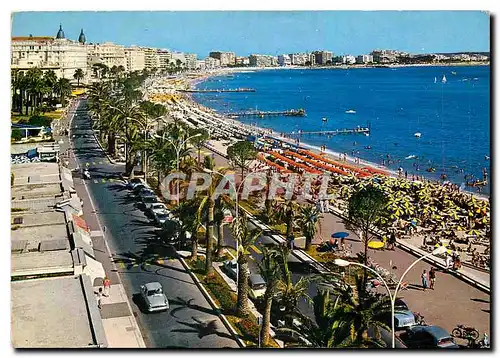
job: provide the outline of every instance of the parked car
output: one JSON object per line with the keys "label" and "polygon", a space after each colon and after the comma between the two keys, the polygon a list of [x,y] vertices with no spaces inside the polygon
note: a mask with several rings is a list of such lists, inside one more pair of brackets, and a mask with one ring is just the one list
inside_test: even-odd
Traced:
{"label": "parked car", "polygon": [[127,186],[128,189],[133,190],[137,185],[142,184],[144,185],[145,184],[142,179],[138,178],[133,178],[128,181]]}
{"label": "parked car", "polygon": [[147,312],[153,312],[165,310],[169,309],[169,303],[167,298],[163,292],[162,285],[158,282],[152,282],[144,284],[140,288],[140,293],[143,300],[146,306]]}
{"label": "parked car", "polygon": [[158,200],[157,196],[153,193],[153,195],[143,195],[141,198],[142,204],[143,204],[145,209],[148,210],[151,205],[158,202]]}
{"label": "parked car", "polygon": [[[416,325],[414,313],[410,311],[406,303],[400,298],[396,298],[395,303],[394,321],[395,325],[395,329],[402,329]],[[391,314],[387,312],[386,321],[387,325],[391,328]]]}
{"label": "parked car", "polygon": [[155,224],[159,225],[163,225],[168,219],[169,221],[169,215],[165,212],[154,212],[153,216]]}
{"label": "parked car", "polygon": [[137,196],[141,199],[146,196],[155,196],[155,194],[151,189],[147,188],[142,188],[137,194]]}
{"label": "parked car", "polygon": [[155,213],[166,213],[168,214],[169,212],[165,204],[158,202],[152,204],[151,205],[148,209],[148,213],[154,216]]}
{"label": "parked car", "polygon": [[223,264],[223,268],[228,277],[234,280],[236,280],[237,274],[237,260],[235,259],[231,260],[229,260],[224,262]]}
{"label": "parked car", "polygon": [[140,191],[144,189],[148,189],[150,190],[148,186],[144,184],[139,184],[135,185],[135,186],[133,190],[132,189],[133,194],[138,195]]}
{"label": "parked car", "polygon": [[448,332],[439,326],[414,326],[407,329],[400,337],[408,348],[460,348]]}
{"label": "parked car", "polygon": [[249,295],[252,299],[256,299],[262,297],[264,294],[266,290],[266,283],[264,279],[258,274],[251,274],[249,277]]}

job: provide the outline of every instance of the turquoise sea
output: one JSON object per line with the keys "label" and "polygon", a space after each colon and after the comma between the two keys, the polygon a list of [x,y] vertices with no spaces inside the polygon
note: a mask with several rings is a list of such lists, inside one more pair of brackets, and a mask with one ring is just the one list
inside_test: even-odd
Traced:
{"label": "turquoise sea", "polygon": [[[315,131],[370,126],[371,130],[370,136],[358,135],[338,135],[329,137],[316,135],[301,136],[301,141],[318,147],[325,145],[330,150],[358,156],[362,159],[381,164],[385,158],[394,161],[387,166],[394,170],[401,166],[409,175],[417,174],[438,180],[444,172],[450,181],[460,184],[465,182],[464,176],[469,174],[481,180],[484,168],[490,173],[490,66],[432,67],[387,68],[292,70],[281,69],[239,73],[213,78],[198,84],[196,88],[256,88],[256,93],[242,93],[194,94],[193,99],[222,113],[249,110],[271,111],[302,108],[306,110],[307,117],[291,117],[239,118],[243,122],[274,129],[279,132]],[[489,187],[485,187],[481,192],[489,194]],[[434,173],[426,172],[431,167],[436,168]],[[420,133],[420,139],[414,133]],[[442,81],[444,75],[447,82]]]}

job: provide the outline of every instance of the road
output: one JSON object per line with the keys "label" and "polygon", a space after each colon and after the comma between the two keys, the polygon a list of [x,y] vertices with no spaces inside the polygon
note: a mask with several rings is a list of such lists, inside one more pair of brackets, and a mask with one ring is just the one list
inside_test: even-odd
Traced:
{"label": "road", "polygon": [[[92,179],[85,182],[95,207],[96,212],[104,228],[113,259],[128,257],[129,263],[121,262],[117,265],[119,274],[146,343],[147,347],[164,348],[234,348],[239,347],[177,259],[170,259],[162,265],[150,265],[142,266],[133,260],[151,248],[151,243],[156,237],[157,229],[137,206],[136,201],[119,178],[124,166],[111,164],[96,142],[91,129],[90,119],[80,111],[86,109],[86,104],[83,100],[79,106],[79,115],[74,118],[71,128],[74,153],[81,168],[89,168]],[[166,312],[150,314],[143,313],[137,296],[139,285],[156,280],[161,283],[170,302],[170,309]],[[111,262],[102,262],[108,274],[111,269]],[[87,211],[89,206],[83,197]],[[111,281],[115,277],[111,272]]]}

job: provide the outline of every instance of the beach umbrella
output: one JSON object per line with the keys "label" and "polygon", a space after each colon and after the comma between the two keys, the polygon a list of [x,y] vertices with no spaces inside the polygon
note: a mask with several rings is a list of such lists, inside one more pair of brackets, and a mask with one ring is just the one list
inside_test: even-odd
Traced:
{"label": "beach umbrella", "polygon": [[332,238],[338,238],[343,239],[349,236],[349,233],[345,232],[337,232],[331,235]]}

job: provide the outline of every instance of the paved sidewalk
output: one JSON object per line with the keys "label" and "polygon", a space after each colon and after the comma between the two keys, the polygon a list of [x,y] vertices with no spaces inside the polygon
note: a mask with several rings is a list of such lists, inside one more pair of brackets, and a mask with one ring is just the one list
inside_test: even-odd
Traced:
{"label": "paved sidewalk", "polygon": [[[95,258],[102,263],[106,274],[112,283],[109,297],[103,297],[102,300],[101,316],[109,348],[146,348],[145,344],[136,320],[132,313],[131,307],[117,273],[106,243],[106,239],[103,233],[90,198],[84,181],[80,178],[77,172],[73,177],[75,189],[80,199],[83,200],[83,208],[84,218],[91,231],[91,237],[95,254]],[[62,139],[64,141],[60,145],[61,153],[69,148],[69,169],[75,169],[79,166],[71,149],[68,137],[55,137],[58,141]],[[75,112],[70,110],[67,115],[72,116]],[[65,125],[69,125],[71,118],[65,121]],[[97,292],[100,286],[94,286],[94,291]]]}

